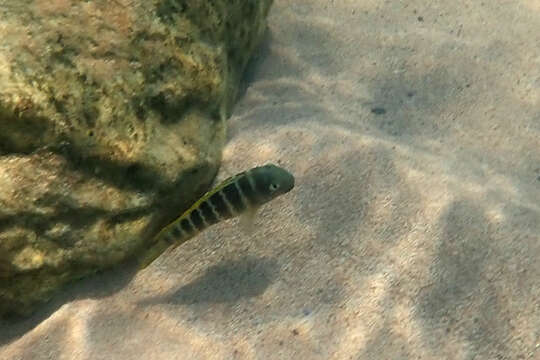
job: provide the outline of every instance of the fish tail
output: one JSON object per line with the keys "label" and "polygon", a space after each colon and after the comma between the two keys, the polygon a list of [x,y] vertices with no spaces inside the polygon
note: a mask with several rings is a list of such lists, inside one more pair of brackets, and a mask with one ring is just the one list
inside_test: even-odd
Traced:
{"label": "fish tail", "polygon": [[161,239],[154,244],[143,254],[139,260],[139,269],[144,269],[150,264],[166,250],[171,244],[165,240]]}
{"label": "fish tail", "polygon": [[139,269],[144,269],[165,251],[169,248],[174,248],[182,244],[194,236],[199,232],[193,224],[191,217],[193,211],[188,211],[157,234],[149,248],[143,253],[139,261]]}

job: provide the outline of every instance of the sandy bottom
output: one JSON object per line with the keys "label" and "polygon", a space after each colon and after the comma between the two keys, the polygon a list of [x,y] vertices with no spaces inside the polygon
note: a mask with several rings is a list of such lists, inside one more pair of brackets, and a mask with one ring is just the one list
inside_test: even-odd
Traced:
{"label": "sandy bottom", "polygon": [[254,233],[243,233],[235,220],[216,225],[191,242],[162,257],[132,279],[128,267],[74,284],[30,320],[0,328],[0,359],[478,359],[540,359],[540,30],[540,3],[536,1],[380,1],[276,0],[269,22],[271,31],[248,75],[248,82],[232,119],[220,178],[266,162],[276,162],[296,174],[296,189],[262,208]]}

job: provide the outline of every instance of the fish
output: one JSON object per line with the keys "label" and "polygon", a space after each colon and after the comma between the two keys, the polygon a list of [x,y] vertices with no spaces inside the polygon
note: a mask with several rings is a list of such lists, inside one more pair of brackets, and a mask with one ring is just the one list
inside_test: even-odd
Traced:
{"label": "fish", "polygon": [[173,249],[191,239],[210,226],[224,220],[239,216],[241,216],[241,225],[248,230],[252,228],[254,219],[257,211],[260,207],[275,198],[288,192],[294,188],[295,182],[294,176],[286,170],[273,164],[266,164],[237,174],[228,178],[206,193],[181,215],[161,230],[151,241],[148,248],[143,253],[139,261],[139,270],[144,269],[169,248]]}

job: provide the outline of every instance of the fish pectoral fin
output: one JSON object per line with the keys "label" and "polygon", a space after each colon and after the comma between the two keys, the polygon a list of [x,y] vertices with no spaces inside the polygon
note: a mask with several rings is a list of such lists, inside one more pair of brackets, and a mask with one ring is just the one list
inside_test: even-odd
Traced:
{"label": "fish pectoral fin", "polygon": [[253,233],[255,222],[256,215],[258,208],[259,207],[255,207],[249,209],[243,213],[240,217],[240,222],[239,224],[242,229],[246,234],[250,234]]}

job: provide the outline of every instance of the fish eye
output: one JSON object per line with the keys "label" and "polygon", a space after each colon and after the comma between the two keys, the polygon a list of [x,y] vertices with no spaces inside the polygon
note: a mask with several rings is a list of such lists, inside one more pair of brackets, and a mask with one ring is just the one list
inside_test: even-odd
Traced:
{"label": "fish eye", "polygon": [[270,191],[274,191],[278,189],[279,186],[277,185],[279,184],[271,183],[269,186]]}

